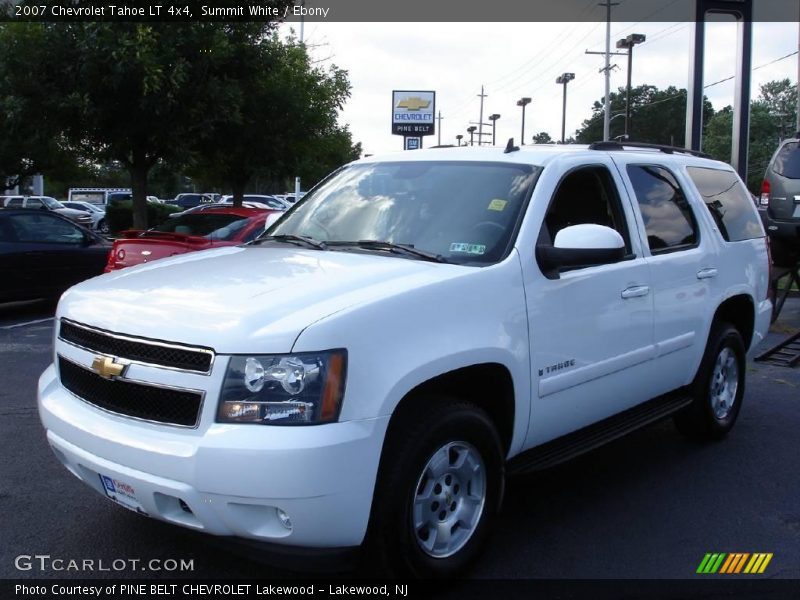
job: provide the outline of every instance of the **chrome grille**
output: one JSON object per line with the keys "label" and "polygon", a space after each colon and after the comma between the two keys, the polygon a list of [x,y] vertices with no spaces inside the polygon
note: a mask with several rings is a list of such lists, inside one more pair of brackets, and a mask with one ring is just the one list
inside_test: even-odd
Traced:
{"label": "chrome grille", "polygon": [[82,400],[104,410],[142,420],[194,428],[198,422],[204,395],[201,391],[177,389],[122,379],[106,379],[90,370],[59,355],[58,360],[60,379],[63,387]]}
{"label": "chrome grille", "polygon": [[140,363],[205,374],[210,373],[214,357],[213,349],[205,348],[188,347],[158,340],[149,340],[115,333],[90,327],[63,319],[60,324],[59,338],[64,341],[90,351]]}

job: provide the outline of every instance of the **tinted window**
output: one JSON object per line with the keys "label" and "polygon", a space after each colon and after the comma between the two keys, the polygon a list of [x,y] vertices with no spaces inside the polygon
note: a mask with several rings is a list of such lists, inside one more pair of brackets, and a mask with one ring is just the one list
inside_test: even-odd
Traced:
{"label": "tinted window", "polygon": [[8,200],[5,205],[8,208],[21,208],[23,205],[23,199],[21,198],[13,198],[9,200]]}
{"label": "tinted window", "polygon": [[646,165],[628,165],[627,171],[635,192],[645,226],[650,250],[654,254],[693,246],[698,242],[697,227],[690,205],[676,180],[669,171],[661,167]]}
{"label": "tinted window", "polygon": [[771,169],[776,173],[785,177],[793,179],[800,179],[800,150],[798,142],[788,142],[780,149],[775,158]]}
{"label": "tinted window", "polygon": [[725,240],[734,241],[763,237],[764,233],[759,217],[754,209],[752,200],[736,174],[732,172],[715,169],[692,167],[688,167],[687,171],[698,190]]}
{"label": "tinted window", "polygon": [[37,209],[43,208],[43,204],[42,200],[29,198],[26,202],[25,205],[26,208]]}
{"label": "tinted window", "polygon": [[485,264],[499,260],[505,255],[524,203],[536,179],[538,169],[527,165],[448,161],[404,161],[353,165],[340,171],[327,181],[270,230],[270,234],[290,234],[310,236],[328,242],[338,242],[337,251],[365,251],[347,246],[346,242],[369,240],[412,245],[418,249],[438,254],[453,262]]}
{"label": "tinted window", "polygon": [[13,229],[18,242],[60,243],[79,244],[85,240],[83,232],[76,226],[64,220],[46,213],[9,215],[8,221]]}

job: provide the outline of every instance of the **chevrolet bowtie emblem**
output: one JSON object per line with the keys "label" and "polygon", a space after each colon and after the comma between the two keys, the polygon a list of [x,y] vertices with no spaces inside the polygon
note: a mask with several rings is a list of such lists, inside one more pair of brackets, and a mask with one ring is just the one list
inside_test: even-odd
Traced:
{"label": "chevrolet bowtie emblem", "polygon": [[397,108],[404,108],[411,111],[417,111],[422,108],[426,108],[430,105],[431,101],[429,100],[424,100],[418,97],[409,97],[398,102]]}
{"label": "chevrolet bowtie emblem", "polygon": [[101,356],[98,356],[94,358],[92,365],[92,370],[102,377],[108,379],[119,377],[123,372],[125,368],[125,365],[115,363],[113,358]]}

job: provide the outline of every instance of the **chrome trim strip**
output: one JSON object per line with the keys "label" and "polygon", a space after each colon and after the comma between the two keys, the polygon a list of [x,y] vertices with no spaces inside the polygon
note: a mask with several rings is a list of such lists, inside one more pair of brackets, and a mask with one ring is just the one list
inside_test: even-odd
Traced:
{"label": "chrome trim strip", "polygon": [[[211,374],[216,356],[214,349],[165,342],[116,333],[82,324],[65,318],[59,318],[58,339],[73,346],[93,353],[118,359],[128,364],[134,364],[186,373],[200,374],[207,376]],[[130,342],[201,353],[210,354],[210,361],[208,370],[187,369],[132,359],[120,356],[103,353],[98,350],[86,347],[61,337],[61,322],[65,322],[75,327],[101,335]]]}
{"label": "chrome trim strip", "polygon": [[[79,396],[64,386],[61,380],[60,370],[56,360],[56,369],[58,373],[58,377],[59,385],[72,396],[91,406],[108,414],[114,415],[119,417],[162,426],[177,427],[183,429],[197,429],[200,423],[206,395],[206,391],[202,390],[149,382],[121,377],[114,379],[155,388],[167,389],[177,391],[196,393],[200,395],[200,401],[198,408],[196,422],[192,425],[185,425],[162,421],[157,421],[129,415],[104,408],[84,398]],[[92,369],[72,359],[61,354],[57,354],[57,357],[91,373],[97,375]]]}

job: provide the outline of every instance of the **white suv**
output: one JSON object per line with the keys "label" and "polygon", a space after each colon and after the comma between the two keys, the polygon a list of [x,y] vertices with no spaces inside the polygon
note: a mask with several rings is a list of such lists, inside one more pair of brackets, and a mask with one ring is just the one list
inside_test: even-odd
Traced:
{"label": "white suv", "polygon": [[506,474],[549,466],[670,414],[685,435],[719,439],[733,427],[743,401],[746,359],[765,336],[770,318],[767,245],[758,214],[741,180],[728,165],[674,149],[602,145],[430,149],[354,161],[327,179],[252,244],[176,256],[96,278],[71,288],[59,302],[53,363],[39,379],[39,412],[54,453],[71,472],[101,494],[138,513],[212,534],[260,540],[269,548],[303,547],[336,552],[367,545],[370,556],[399,573],[449,576],[466,566],[486,541],[500,506]]}

